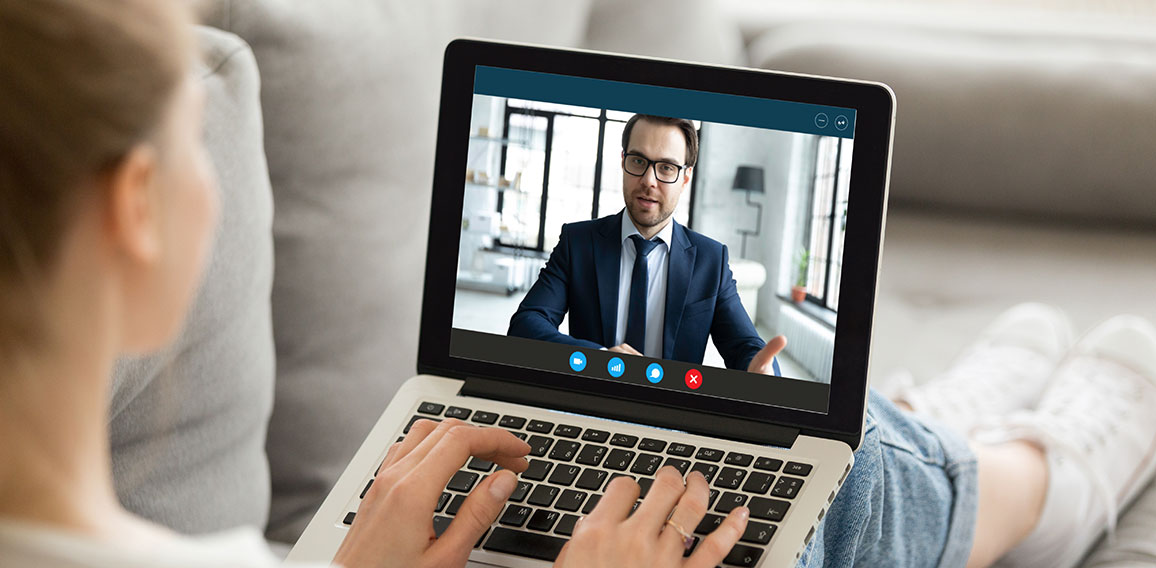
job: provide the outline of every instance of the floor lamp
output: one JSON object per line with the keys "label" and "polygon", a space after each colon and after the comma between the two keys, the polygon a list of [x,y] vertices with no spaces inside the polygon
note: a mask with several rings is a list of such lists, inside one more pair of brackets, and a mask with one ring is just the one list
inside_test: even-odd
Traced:
{"label": "floor lamp", "polygon": [[742,191],[746,193],[745,203],[756,208],[756,226],[753,231],[740,229],[736,232],[742,235],[740,258],[746,258],[746,240],[748,236],[759,236],[761,229],[762,205],[751,200],[751,193],[764,193],[764,171],[760,166],[738,166],[732,186],[732,191]]}

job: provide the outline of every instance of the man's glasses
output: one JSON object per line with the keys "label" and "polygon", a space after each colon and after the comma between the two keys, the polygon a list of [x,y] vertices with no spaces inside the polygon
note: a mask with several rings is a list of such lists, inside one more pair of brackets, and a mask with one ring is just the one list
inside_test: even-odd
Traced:
{"label": "man's glasses", "polygon": [[646,171],[653,165],[656,180],[663,183],[673,183],[677,182],[680,174],[687,166],[672,163],[664,161],[653,161],[639,154],[633,153],[626,153],[623,158],[623,169],[626,173],[638,177],[645,175]]}

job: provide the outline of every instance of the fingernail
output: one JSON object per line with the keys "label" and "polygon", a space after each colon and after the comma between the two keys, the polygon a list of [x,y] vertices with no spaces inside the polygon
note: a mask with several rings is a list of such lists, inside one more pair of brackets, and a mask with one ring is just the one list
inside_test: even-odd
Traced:
{"label": "fingernail", "polygon": [[748,519],[750,513],[748,508],[744,507],[738,507],[737,510],[737,514],[740,519],[744,520]]}
{"label": "fingernail", "polygon": [[491,494],[496,500],[504,501],[508,499],[516,487],[516,478],[512,473],[506,472],[499,472],[493,475],[493,480],[489,488]]}

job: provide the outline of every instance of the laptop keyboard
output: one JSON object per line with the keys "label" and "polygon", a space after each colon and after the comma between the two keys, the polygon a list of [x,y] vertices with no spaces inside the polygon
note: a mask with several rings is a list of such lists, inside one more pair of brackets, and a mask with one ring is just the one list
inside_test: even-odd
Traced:
{"label": "laptop keyboard", "polygon": [[[667,464],[684,473],[701,471],[710,486],[708,513],[694,530],[696,544],[720,525],[729,511],[744,505],[750,509],[750,518],[743,536],[724,561],[726,565],[755,567],[812,470],[810,464],[664,440],[661,436],[645,437],[455,406],[423,401],[404,429],[404,435],[418,419],[440,420],[450,418],[507,429],[530,445],[529,464],[495,524],[477,544],[477,548],[553,562],[571,535],[579,518],[593,511],[610,479],[628,475],[641,485],[640,499],[645,497],[658,470]],[[451,478],[436,507],[433,525],[438,536],[447,528],[470,491],[496,468],[494,463],[473,457]],[[374,480],[371,476],[351,508],[355,510]],[[349,510],[340,522],[351,526],[357,514]]]}

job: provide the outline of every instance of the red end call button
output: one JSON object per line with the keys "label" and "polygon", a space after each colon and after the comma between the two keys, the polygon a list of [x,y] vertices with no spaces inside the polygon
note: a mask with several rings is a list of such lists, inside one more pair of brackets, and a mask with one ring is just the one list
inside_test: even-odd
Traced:
{"label": "red end call button", "polygon": [[687,387],[693,390],[699,388],[702,384],[702,375],[700,371],[692,368],[685,373],[685,383]]}

